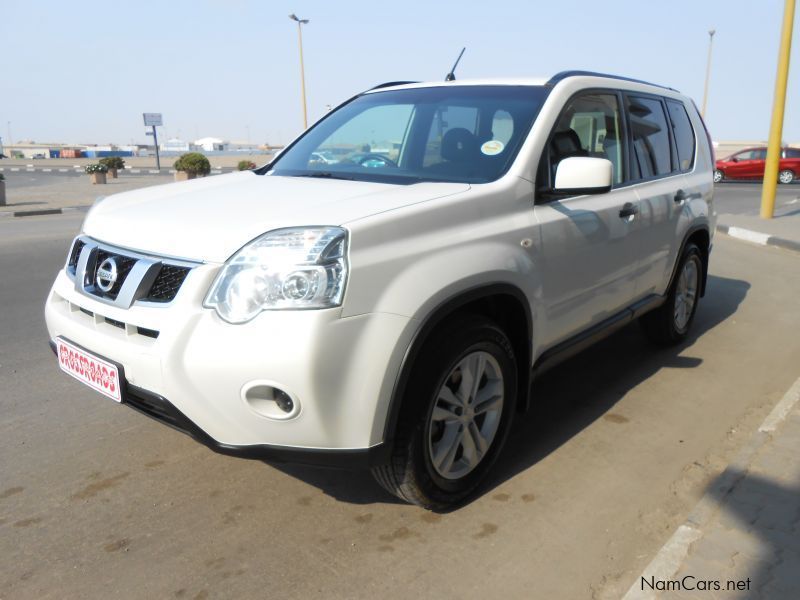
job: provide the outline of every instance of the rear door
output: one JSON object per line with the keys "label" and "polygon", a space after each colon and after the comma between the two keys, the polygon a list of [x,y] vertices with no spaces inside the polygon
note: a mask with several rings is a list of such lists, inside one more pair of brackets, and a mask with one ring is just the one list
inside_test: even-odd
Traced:
{"label": "rear door", "polygon": [[[632,300],[638,253],[634,233],[638,227],[638,199],[634,189],[624,186],[626,176],[627,146],[620,92],[606,90],[580,92],[567,103],[551,134],[541,160],[537,177],[537,200],[533,211],[541,229],[542,247],[540,269],[547,330],[539,334],[542,345],[552,345],[609,317],[627,306]],[[613,188],[609,193],[552,199],[543,198],[541,191],[551,188],[558,162],[571,156],[592,156],[609,159],[613,166]]]}
{"label": "rear door", "polygon": [[763,179],[765,170],[766,156],[767,150],[764,148],[753,150],[752,154],[752,158],[749,162],[747,173],[747,178],[759,179]]}
{"label": "rear door", "polygon": [[637,299],[654,294],[665,294],[683,237],[680,218],[689,199],[699,191],[691,189],[684,174],[692,170],[695,160],[696,136],[683,103],[652,95],[627,94],[626,104],[632,137],[632,176],[639,181],[635,188],[639,197],[641,210],[641,225],[637,233],[640,238],[640,272],[637,283],[636,295]]}

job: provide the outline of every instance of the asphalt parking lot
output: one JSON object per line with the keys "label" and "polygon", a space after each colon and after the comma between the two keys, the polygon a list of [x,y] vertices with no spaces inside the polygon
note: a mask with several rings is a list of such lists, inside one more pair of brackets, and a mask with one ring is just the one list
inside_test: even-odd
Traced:
{"label": "asphalt parking lot", "polygon": [[[410,597],[467,598],[487,597],[616,598],[623,594],[715,477],[800,373],[799,254],[716,236],[707,295],[700,305],[693,337],[681,347],[662,351],[648,345],[633,325],[552,371],[535,384],[536,409],[517,422],[496,473],[472,503],[449,514],[435,514],[398,503],[374,484],[368,473],[321,470],[241,460],[217,455],[177,432],[97,395],[60,372],[48,346],[42,312],[48,288],[84,215],[76,213],[0,221],[0,414],[0,598],[198,598],[253,597],[297,598]],[[716,206],[740,201],[741,185],[719,186]]]}

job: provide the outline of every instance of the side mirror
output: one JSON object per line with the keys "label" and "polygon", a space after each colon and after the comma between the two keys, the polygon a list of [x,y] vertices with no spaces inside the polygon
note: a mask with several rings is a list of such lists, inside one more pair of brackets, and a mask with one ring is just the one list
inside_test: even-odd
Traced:
{"label": "side mirror", "polygon": [[738,162],[739,162],[739,158],[733,157],[729,159],[730,161],[735,163]]}
{"label": "side mirror", "polygon": [[560,195],[564,194],[575,195],[596,194],[609,192],[612,186],[613,168],[612,162],[606,159],[589,157],[571,157],[561,160],[558,164],[555,179],[554,192]]}

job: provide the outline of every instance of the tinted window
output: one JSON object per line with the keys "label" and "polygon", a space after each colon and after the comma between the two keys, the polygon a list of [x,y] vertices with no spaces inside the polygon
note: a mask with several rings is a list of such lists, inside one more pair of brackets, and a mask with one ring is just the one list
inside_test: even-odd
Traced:
{"label": "tinted window", "polygon": [[800,149],[796,149],[788,148],[784,150],[784,157],[787,158],[800,158]]}
{"label": "tinted window", "polygon": [[656,99],[629,96],[627,100],[633,143],[633,151],[632,166],[634,173],[634,178],[640,178],[644,179],[656,176],[669,174],[672,170],[671,161],[671,152],[667,121],[661,101]]}
{"label": "tinted window", "polygon": [[[558,121],[552,134],[548,151],[545,155],[549,163],[551,187],[554,181],[555,173],[558,163],[565,158],[576,156],[584,156],[604,158],[611,161],[613,168],[613,184],[620,184],[623,180],[623,143],[624,137],[622,133],[619,102],[615,94],[589,93],[574,98],[567,104]],[[547,171],[543,168],[539,176],[547,176]]]}
{"label": "tinted window", "polygon": [[767,150],[765,149],[759,149],[754,151],[753,152],[752,160],[766,160],[766,156]]}
{"label": "tinted window", "polygon": [[694,160],[695,142],[695,136],[687,113],[683,104],[679,102],[671,101],[667,101],[667,104],[673,129],[673,135],[676,143],[680,168],[681,172],[691,169]]}

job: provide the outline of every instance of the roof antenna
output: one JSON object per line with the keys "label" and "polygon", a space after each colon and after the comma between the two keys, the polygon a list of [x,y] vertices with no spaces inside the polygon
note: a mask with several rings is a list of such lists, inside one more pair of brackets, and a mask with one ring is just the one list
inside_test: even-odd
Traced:
{"label": "roof antenna", "polygon": [[463,47],[457,59],[450,72],[446,76],[445,81],[453,81],[456,79],[455,75],[455,71],[465,51],[465,47]]}

